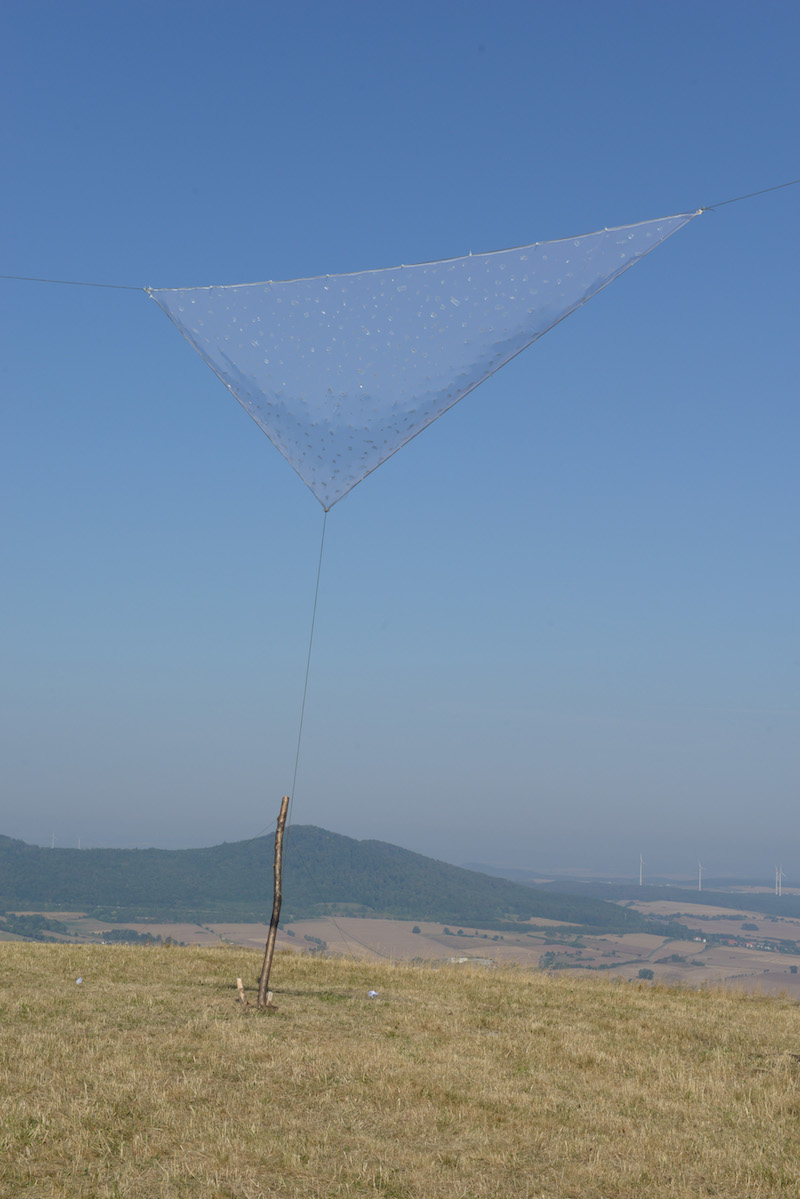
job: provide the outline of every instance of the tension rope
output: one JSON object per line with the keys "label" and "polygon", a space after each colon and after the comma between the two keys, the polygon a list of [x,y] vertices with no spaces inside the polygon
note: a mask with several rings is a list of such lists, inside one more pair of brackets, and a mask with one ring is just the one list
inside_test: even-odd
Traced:
{"label": "tension rope", "polygon": [[[23,276],[0,274],[0,279],[14,281],[21,281],[50,284],[102,288],[121,290],[141,291],[147,293],[151,290],[148,286],[126,285],[102,282],[80,281],[28,276]],[[719,207],[734,203],[800,184],[800,179],[796,179],[726,200],[703,206],[697,211],[702,212],[713,211]]]}

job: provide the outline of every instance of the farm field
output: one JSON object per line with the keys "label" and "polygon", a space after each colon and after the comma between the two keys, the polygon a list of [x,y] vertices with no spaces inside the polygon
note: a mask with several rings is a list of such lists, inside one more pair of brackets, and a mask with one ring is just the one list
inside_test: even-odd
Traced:
{"label": "farm field", "polygon": [[[448,929],[442,923],[339,916],[294,922],[279,932],[277,948],[298,953],[322,953],[367,961],[478,962],[486,966],[580,972],[598,971],[628,980],[637,978],[641,969],[652,970],[654,981],[692,986],[723,985],[770,994],[788,993],[800,999],[800,952],[786,953],[758,947],[762,939],[800,941],[800,920],[777,920],[744,911],[732,915],[729,910],[706,908],[679,911],[676,906],[659,903],[636,905],[648,914],[676,915],[704,936],[713,935],[751,943],[725,944],[703,941],[681,941],[641,932],[618,935],[560,934],[557,922],[548,920],[541,931],[499,933],[489,929]],[[86,942],[102,940],[104,930],[124,928],[199,947],[233,945],[263,953],[268,929],[266,924],[213,923],[208,925],[142,922],[122,926],[105,924],[78,913],[50,913],[68,926],[70,938]]]}
{"label": "farm field", "polygon": [[[693,946],[695,956],[704,963],[710,981],[726,982],[747,989],[755,989],[774,994],[786,991],[800,999],[800,955],[768,952],[744,945],[729,946],[705,944]],[[762,940],[800,942],[800,919],[791,917],[769,917],[759,913],[747,912],[747,892],[742,891],[742,908],[738,912],[706,905],[687,905],[662,901],[630,905],[643,914],[673,917],[697,929],[701,935],[734,938],[758,943]],[[675,970],[675,981],[692,983],[692,967]],[[798,970],[797,974],[790,973],[793,966]]]}
{"label": "farm field", "polygon": [[688,1199],[711,1194],[762,1199],[800,1192],[800,1032],[796,1002],[725,991],[615,982],[606,976],[344,960],[304,954],[279,954],[272,971],[276,1010],[263,1014],[238,1002],[234,979],[240,974],[253,998],[260,958],[244,948],[159,948],[7,943],[0,945],[0,991],[5,1035],[0,1045],[0,1195],[9,1199],[152,1199],[327,1199],[336,1196],[386,1196],[392,1199],[640,1199]]}

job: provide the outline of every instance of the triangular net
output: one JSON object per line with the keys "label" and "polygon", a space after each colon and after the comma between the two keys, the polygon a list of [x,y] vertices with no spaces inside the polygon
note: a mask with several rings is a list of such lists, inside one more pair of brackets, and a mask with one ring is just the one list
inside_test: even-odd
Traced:
{"label": "triangular net", "polygon": [[326,511],[361,480],[461,398],[694,217],[694,212],[557,241],[420,265],[291,281],[180,289],[153,289],[149,292],[303,479]]}

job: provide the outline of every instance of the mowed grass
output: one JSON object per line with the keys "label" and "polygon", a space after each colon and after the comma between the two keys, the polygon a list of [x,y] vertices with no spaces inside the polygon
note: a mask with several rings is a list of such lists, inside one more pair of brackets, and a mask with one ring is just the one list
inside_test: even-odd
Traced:
{"label": "mowed grass", "polygon": [[800,1007],[793,1001],[508,970],[379,965],[292,955],[276,957],[272,982],[277,1010],[271,1015],[240,1007],[234,984],[241,974],[253,1000],[261,956],[242,949],[169,949],[0,944],[0,1124],[2,1197],[209,1197],[235,1199],[380,1195],[404,1199],[548,1197],[554,1199],[622,1199],[664,1197],[800,1195],[800,1035]]}

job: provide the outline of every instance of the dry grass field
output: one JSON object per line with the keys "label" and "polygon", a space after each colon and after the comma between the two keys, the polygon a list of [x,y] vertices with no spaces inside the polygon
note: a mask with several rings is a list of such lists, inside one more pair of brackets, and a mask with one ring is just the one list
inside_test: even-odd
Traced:
{"label": "dry grass field", "polygon": [[238,1004],[234,979],[241,974],[252,997],[261,956],[242,948],[142,948],[4,943],[0,947],[2,1039],[0,1043],[0,1193],[4,1199],[152,1199],[319,1199],[336,1196],[385,1196],[403,1199],[607,1199],[716,1196],[753,1198],[800,1194],[800,1008],[793,1000],[618,982],[600,976],[394,964],[280,954],[272,972],[277,1010],[268,1015]]}

